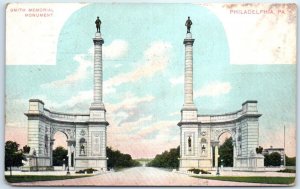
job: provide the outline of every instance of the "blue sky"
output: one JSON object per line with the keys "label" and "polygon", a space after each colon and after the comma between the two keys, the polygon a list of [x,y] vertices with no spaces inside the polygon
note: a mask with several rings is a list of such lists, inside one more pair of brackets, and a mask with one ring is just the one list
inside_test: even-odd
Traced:
{"label": "blue sky", "polygon": [[[179,145],[179,128],[176,123],[180,120],[180,112],[183,102],[184,47],[183,42],[186,31],[184,24],[189,15],[193,21],[192,32],[194,40],[194,100],[200,114],[216,114],[230,112],[240,109],[243,102],[247,100],[258,100],[258,109],[263,115],[260,119],[260,144],[267,148],[271,145],[278,147],[283,147],[282,131],[285,124],[289,134],[295,133],[296,121],[296,64],[283,58],[276,59],[276,64],[267,61],[263,64],[259,63],[243,64],[247,58],[240,59],[240,63],[231,63],[237,53],[247,54],[247,49],[241,49],[237,52],[230,49],[230,37],[235,34],[228,34],[224,23],[209,7],[197,5],[183,4],[90,4],[74,12],[63,25],[58,37],[56,60],[56,65],[6,65],[6,128],[10,131],[20,131],[26,128],[26,118],[23,113],[28,109],[28,98],[39,98],[44,101],[46,107],[57,111],[72,112],[87,112],[92,101],[93,77],[93,38],[96,30],[94,22],[98,15],[102,21],[101,30],[105,43],[103,48],[104,82],[104,101],[107,111],[107,118],[110,123],[108,130],[108,145],[137,157],[152,157],[156,154],[168,149]],[[289,155],[295,155],[295,138],[289,137],[286,142],[293,147],[288,151]],[[254,56],[254,61],[261,58]],[[8,138],[14,138],[8,133]]]}

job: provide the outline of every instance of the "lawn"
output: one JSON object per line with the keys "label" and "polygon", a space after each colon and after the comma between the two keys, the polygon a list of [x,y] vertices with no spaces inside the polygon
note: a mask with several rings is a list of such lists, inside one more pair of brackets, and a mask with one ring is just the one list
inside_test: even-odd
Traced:
{"label": "lawn", "polygon": [[61,180],[77,178],[86,177],[91,176],[89,175],[72,176],[68,176],[50,175],[16,175],[10,176],[6,175],[5,178],[7,182],[12,183],[26,182],[43,181]]}
{"label": "lawn", "polygon": [[290,184],[294,183],[295,179],[295,177],[266,177],[260,176],[254,177],[256,176],[245,177],[227,176],[214,176],[210,177],[202,176],[194,176],[192,177],[207,179],[216,180],[227,181],[240,182],[257,183],[276,184]]}

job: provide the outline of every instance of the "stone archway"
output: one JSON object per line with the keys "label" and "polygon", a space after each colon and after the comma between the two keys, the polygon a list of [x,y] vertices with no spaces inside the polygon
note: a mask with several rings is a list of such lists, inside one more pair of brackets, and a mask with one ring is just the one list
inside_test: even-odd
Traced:
{"label": "stone archway", "polygon": [[69,131],[73,129],[59,128],[53,127],[51,135],[51,142],[48,150],[50,151],[50,155],[49,153],[50,159],[50,165],[53,166],[53,152],[54,148],[53,148],[55,141],[55,136],[57,133],[61,133],[65,136],[67,145],[67,153],[68,151],[67,158],[67,162],[64,162],[65,166],[67,166],[71,169],[74,169],[74,165],[75,159],[74,161],[76,149],[76,144],[75,140],[70,139],[75,137],[73,137],[71,136],[72,132],[76,132],[74,131]]}

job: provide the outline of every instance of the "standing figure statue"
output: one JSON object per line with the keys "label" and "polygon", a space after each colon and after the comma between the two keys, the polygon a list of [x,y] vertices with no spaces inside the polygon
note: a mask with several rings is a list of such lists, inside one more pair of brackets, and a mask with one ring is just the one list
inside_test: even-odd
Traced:
{"label": "standing figure statue", "polygon": [[190,149],[191,145],[191,137],[189,135],[188,142],[188,146]]}
{"label": "standing figure statue", "polygon": [[187,33],[190,33],[191,26],[192,24],[192,20],[191,22],[190,17],[188,17],[188,21],[187,19],[185,25],[187,28]]}
{"label": "standing figure statue", "polygon": [[102,33],[100,31],[101,21],[98,16],[97,19],[95,22],[98,34],[99,33]]}

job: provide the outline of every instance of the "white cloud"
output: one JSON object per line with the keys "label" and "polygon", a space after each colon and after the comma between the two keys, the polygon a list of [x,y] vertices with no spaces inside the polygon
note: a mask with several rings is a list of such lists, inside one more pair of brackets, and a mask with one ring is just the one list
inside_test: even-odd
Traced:
{"label": "white cloud", "polygon": [[168,115],[170,116],[180,116],[181,115],[180,111],[175,111],[177,112],[173,112]]}
{"label": "white cloud", "polygon": [[[137,134],[138,135],[143,138],[149,135],[154,132],[158,131],[159,133],[159,135],[163,135],[163,136],[167,133],[169,133],[169,129],[172,128],[176,128],[177,122],[178,121],[174,121],[162,120],[164,121],[160,121],[156,122],[149,126],[140,130]],[[160,139],[162,140],[165,138],[163,137]],[[168,138],[167,136],[164,137]]]}
{"label": "white cloud", "polygon": [[[167,65],[170,61],[170,53],[171,45],[167,42],[157,41],[150,44],[149,48],[144,52],[144,56],[141,64],[129,72],[120,74],[113,77],[108,80],[104,81],[104,94],[107,94],[115,92],[115,87],[120,85],[124,83],[133,82],[145,77],[151,77],[156,73],[165,69]],[[88,55],[83,54],[79,54],[74,56],[74,60],[80,63],[75,72],[68,75],[63,79],[50,82],[51,83],[42,84],[41,87],[59,88],[68,86],[73,85],[80,81],[84,80],[88,75],[89,68],[93,66],[92,61],[87,59]],[[120,58],[125,55],[128,49],[128,45],[126,41],[122,40],[114,40],[111,44],[104,48],[104,56],[105,56],[111,59],[115,59]],[[88,50],[89,55],[94,52],[92,48]]]}
{"label": "white cloud", "polygon": [[[83,80],[90,74],[89,69],[93,67],[93,63],[91,59],[87,59],[93,54],[93,48],[92,48],[88,50],[88,54],[79,54],[75,55],[73,59],[77,62],[79,63],[79,65],[75,71],[75,72],[68,75],[63,79],[50,82],[51,83],[42,84],[41,87],[59,88],[64,87],[76,84],[78,81],[82,81]],[[118,39],[119,40],[114,40],[112,43],[107,46],[103,46],[103,53],[104,57],[106,57],[110,59],[115,59],[120,58],[126,54],[128,50],[128,45],[126,41]],[[115,91],[115,89],[108,86],[108,87],[105,88],[104,92],[108,94]]]}
{"label": "white cloud", "polygon": [[[106,45],[104,44],[102,48],[103,52],[103,59],[112,60],[116,60],[125,56],[128,52],[128,42],[124,40],[120,39],[114,39],[110,44]],[[91,47],[88,51],[89,54],[93,56],[94,54],[94,47]]]}
{"label": "white cloud", "polygon": [[[89,91],[79,91],[77,95],[75,96],[73,96],[68,100],[61,104],[61,106],[73,107],[80,103],[83,103],[88,104],[92,102],[93,100],[93,91],[91,90],[87,90]],[[88,103],[85,103],[86,102]]]}
{"label": "white cloud", "polygon": [[50,82],[51,83],[42,84],[41,87],[45,87],[58,88],[76,84],[77,82],[86,78],[88,74],[88,70],[92,65],[92,61],[85,58],[87,56],[83,54],[77,54],[79,55],[75,55],[73,59],[77,62],[79,63],[79,65],[75,71],[75,72],[68,75],[63,79]]}
{"label": "white cloud", "polygon": [[127,54],[128,50],[128,43],[126,41],[118,39],[117,39],[113,41],[112,42],[111,44],[107,46],[103,46],[103,55],[105,59],[107,59],[114,60],[122,57]]}
{"label": "white cloud", "polygon": [[122,66],[122,64],[116,64],[115,63],[114,68],[118,68]]}
{"label": "white cloud", "polygon": [[144,56],[141,64],[138,66],[133,70],[129,72],[120,74],[115,76],[104,82],[104,86],[107,88],[111,88],[117,86],[118,86],[124,83],[134,82],[142,78],[148,77],[152,77],[155,73],[162,71],[166,68],[170,61],[170,51],[172,47],[170,43],[161,41],[158,41],[151,43],[148,49],[144,52]]}
{"label": "white cloud", "polygon": [[110,112],[117,112],[115,111],[122,109],[120,110],[125,110],[132,109],[136,107],[138,107],[139,104],[147,102],[150,102],[154,100],[154,97],[150,95],[139,97],[138,97],[131,93],[127,93],[122,97],[124,97],[122,101],[118,103],[114,104],[109,104],[108,108]]}
{"label": "white cloud", "polygon": [[184,76],[182,75],[178,77],[170,78],[169,80],[172,86],[178,85],[179,84],[183,84],[184,82]]}
{"label": "white cloud", "polygon": [[[228,40],[230,52],[230,63],[233,64],[296,64],[296,15],[297,9],[295,4],[267,4],[255,3],[251,4],[247,4],[208,4],[204,5],[217,15],[223,24]],[[268,14],[264,13],[260,14],[238,14],[233,11],[246,11],[248,10],[261,11],[268,10],[272,10],[275,14]],[[284,10],[286,14],[278,14],[278,10]]]}
{"label": "white cloud", "polygon": [[[55,65],[56,63],[57,45],[61,29],[71,14],[77,10],[87,5],[86,3],[11,3],[7,5],[6,14],[6,65]],[[32,18],[34,17],[27,17],[24,15],[31,12],[27,11],[30,8],[46,8],[44,7],[54,10],[52,11],[44,12],[52,15],[48,17]],[[12,9],[21,9],[25,11],[13,12]]]}
{"label": "white cloud", "polygon": [[217,82],[212,82],[203,86],[200,90],[196,91],[195,92],[195,97],[210,96],[214,96],[212,97],[218,96],[229,93],[231,90],[231,84],[228,82],[223,82],[215,81]]}

